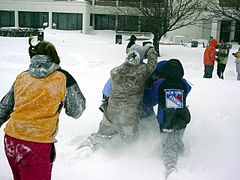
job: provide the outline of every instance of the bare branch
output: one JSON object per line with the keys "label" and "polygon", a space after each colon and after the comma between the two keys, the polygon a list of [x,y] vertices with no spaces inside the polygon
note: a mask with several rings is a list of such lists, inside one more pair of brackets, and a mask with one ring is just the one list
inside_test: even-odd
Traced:
{"label": "bare branch", "polygon": [[156,49],[159,45],[159,41],[163,35],[170,31],[172,31],[180,28],[198,23],[199,21],[203,19],[202,13],[206,8],[209,0],[121,0],[119,9],[122,14],[128,15],[132,15],[140,17],[141,27],[154,34],[154,40],[155,44],[154,45]]}
{"label": "bare branch", "polygon": [[214,0],[209,3],[208,10],[211,14],[212,18],[217,18],[221,17],[238,22],[240,23],[240,4],[239,0]]}

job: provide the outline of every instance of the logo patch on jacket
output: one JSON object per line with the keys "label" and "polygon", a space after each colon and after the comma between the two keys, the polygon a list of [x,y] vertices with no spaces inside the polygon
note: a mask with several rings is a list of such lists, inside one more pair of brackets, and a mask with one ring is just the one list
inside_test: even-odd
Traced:
{"label": "logo patch on jacket", "polygon": [[177,89],[166,89],[164,90],[165,92],[166,108],[183,108],[183,90]]}

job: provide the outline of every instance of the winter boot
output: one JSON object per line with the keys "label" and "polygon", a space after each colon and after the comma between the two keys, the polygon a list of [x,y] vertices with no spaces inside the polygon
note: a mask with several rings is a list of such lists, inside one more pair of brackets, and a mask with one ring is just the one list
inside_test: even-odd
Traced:
{"label": "winter boot", "polygon": [[183,156],[184,154],[185,146],[184,148],[184,144],[181,140],[178,144],[178,155]]}
{"label": "winter boot", "polygon": [[180,177],[179,179],[178,174],[176,170],[172,171],[166,178],[166,180],[180,180]]}
{"label": "winter boot", "polygon": [[177,169],[173,166],[171,167],[167,167],[165,174],[165,180],[170,180],[170,177],[171,178],[171,180],[175,180],[176,179],[172,179],[173,178],[176,177],[177,171]]}

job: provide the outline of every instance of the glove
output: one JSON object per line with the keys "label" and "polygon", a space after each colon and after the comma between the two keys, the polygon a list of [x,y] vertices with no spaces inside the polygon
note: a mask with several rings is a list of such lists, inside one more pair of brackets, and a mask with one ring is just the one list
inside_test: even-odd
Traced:
{"label": "glove", "polygon": [[103,94],[103,97],[102,102],[104,102],[108,101],[109,97]]}

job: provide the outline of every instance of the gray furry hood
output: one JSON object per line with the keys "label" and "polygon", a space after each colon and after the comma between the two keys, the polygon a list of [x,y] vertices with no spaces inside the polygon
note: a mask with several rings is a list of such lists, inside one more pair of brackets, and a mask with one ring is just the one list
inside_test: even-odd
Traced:
{"label": "gray furry hood", "polygon": [[57,64],[52,62],[49,56],[45,55],[34,55],[31,59],[30,61],[29,72],[32,76],[38,78],[42,78],[47,76],[58,69],[62,68]]}
{"label": "gray furry hood", "polygon": [[139,53],[140,57],[140,61],[142,62],[146,57],[146,53],[149,48],[149,45],[142,46],[137,44],[135,44],[132,46],[131,47],[129,51],[137,51]]}

